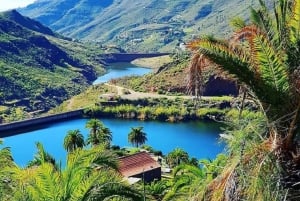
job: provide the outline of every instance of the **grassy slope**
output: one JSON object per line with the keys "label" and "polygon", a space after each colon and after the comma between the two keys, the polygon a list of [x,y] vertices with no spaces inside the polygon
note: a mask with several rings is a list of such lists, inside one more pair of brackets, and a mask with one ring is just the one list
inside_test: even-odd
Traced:
{"label": "grassy slope", "polygon": [[[13,11],[0,14],[0,96],[0,106],[9,108],[14,107],[24,107],[26,111],[46,110],[57,105],[64,100],[85,90],[88,86],[96,77],[98,72],[103,71],[101,65],[97,63],[96,54],[100,53],[102,49],[96,49],[91,46],[85,45],[60,38],[57,38],[55,34],[46,35],[39,32],[30,30],[30,21],[36,27],[40,26],[41,32],[50,30],[36,22],[26,18],[20,21],[15,20],[23,18],[17,12]],[[26,20],[27,26],[22,23]]]}
{"label": "grassy slope", "polygon": [[131,62],[132,64],[140,66],[144,66],[152,68],[157,69],[163,66],[164,65],[172,62],[172,58],[168,55],[164,56],[151,58],[140,58],[135,60]]}
{"label": "grassy slope", "polygon": [[103,85],[97,85],[89,87],[88,89],[79,94],[75,96],[74,96],[68,100],[64,101],[62,104],[50,111],[50,113],[56,113],[68,111],[93,106],[100,101],[99,96],[102,94],[117,94],[116,88],[108,86],[101,84]]}
{"label": "grassy slope", "polygon": [[183,58],[179,59],[173,58],[174,60],[173,62],[165,64],[164,66],[159,69],[157,73],[152,73],[145,75],[141,77],[136,76],[126,77],[116,80],[117,85],[123,86],[127,88],[130,88],[136,91],[145,92],[154,92],[166,94],[177,94],[186,93],[187,89],[186,88],[187,84],[188,66],[188,61]]}

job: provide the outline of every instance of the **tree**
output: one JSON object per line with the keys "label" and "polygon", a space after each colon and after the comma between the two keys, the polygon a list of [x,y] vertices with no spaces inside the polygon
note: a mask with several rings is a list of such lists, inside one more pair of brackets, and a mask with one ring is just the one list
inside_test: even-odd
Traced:
{"label": "tree", "polygon": [[101,143],[106,144],[108,148],[112,139],[112,133],[109,128],[105,127],[103,123],[100,120],[96,119],[92,119],[88,121],[86,125],[86,128],[90,128],[90,134],[88,135],[87,144],[89,144],[94,145],[92,146],[98,145]]}
{"label": "tree", "polygon": [[168,184],[167,184],[166,180],[161,180],[159,181],[154,181],[149,184],[148,183],[145,187],[146,194],[155,200],[159,201],[163,200],[164,195],[165,195],[169,188]]}
{"label": "tree", "polygon": [[[12,154],[11,153],[10,148],[6,147],[0,149],[0,200],[9,200],[9,196],[12,192],[12,186],[10,182],[9,176],[10,175],[4,172],[3,173],[3,169],[8,168],[14,168],[16,165],[13,160]],[[0,145],[2,145],[2,141],[0,138]]]}
{"label": "tree", "polygon": [[132,126],[130,133],[128,135],[128,142],[130,142],[133,146],[140,147],[138,146],[144,144],[147,140],[146,134],[147,135],[144,131],[143,133],[143,127],[139,127],[133,128]]}
{"label": "tree", "polygon": [[103,128],[103,124],[100,120],[96,119],[90,119],[86,124],[86,128],[90,129],[90,135],[93,136],[91,135],[96,135],[97,133],[101,128],[102,126]]}
{"label": "tree", "polygon": [[55,200],[66,201],[103,200],[108,200],[111,198],[118,197],[130,200],[141,200],[141,194],[125,183],[124,183],[115,170],[117,166],[116,157],[102,146],[96,146],[89,150],[76,149],[68,154],[66,168],[58,171],[50,164],[46,163],[32,169],[24,169],[17,168],[13,170],[12,169],[6,170],[12,173],[13,178],[16,183],[16,188],[11,200]]}
{"label": "tree", "polygon": [[[8,166],[11,166],[9,167],[14,166],[13,158],[9,147],[5,147],[1,149],[0,150],[0,169],[4,169],[3,168]],[[4,144],[3,143],[1,139],[0,140],[0,145]]]}
{"label": "tree", "polygon": [[72,130],[68,131],[68,132],[65,138],[64,139],[64,143],[63,145],[66,151],[71,152],[78,148],[83,148],[85,144],[84,142],[84,138],[82,134],[81,134],[79,129],[75,129],[77,130]]}
{"label": "tree", "polygon": [[172,187],[165,196],[164,200],[168,201],[169,200],[182,200],[186,199],[188,194],[196,193],[198,188],[202,181],[204,183],[206,175],[205,174],[204,170],[199,167],[194,166],[189,164],[181,164],[174,168],[174,169],[172,173],[173,177],[172,182]]}
{"label": "tree", "polygon": [[187,199],[187,195],[189,195],[191,199],[193,198],[202,197],[198,195],[206,191],[208,185],[213,179],[217,177],[222,170],[226,163],[227,156],[224,154],[219,154],[216,159],[212,161],[210,160],[200,160],[201,166],[196,166],[192,164],[183,163],[175,167],[172,173],[173,176],[171,188],[165,196],[164,199],[165,201],[170,200],[180,200]]}
{"label": "tree", "polygon": [[[260,8],[256,10],[251,7],[251,20],[250,24],[244,23],[236,23],[236,30],[232,37],[228,40],[222,40],[211,37],[204,37],[190,43],[189,48],[194,52],[190,67],[190,88],[199,91],[202,79],[201,75],[204,69],[213,65],[230,75],[248,90],[248,95],[252,96],[260,107],[267,120],[265,132],[261,137],[264,139],[259,147],[256,154],[252,154],[260,157],[253,157],[256,161],[257,166],[248,169],[257,169],[262,171],[266,165],[273,165],[265,162],[274,157],[271,161],[275,158],[281,166],[277,170],[281,173],[278,177],[273,174],[273,183],[280,182],[284,191],[278,194],[286,194],[287,198],[299,196],[298,189],[300,178],[299,174],[300,160],[300,151],[298,142],[300,130],[300,108],[300,13],[300,0],[278,0],[273,9],[273,14],[269,14],[269,9],[263,0],[260,0]],[[239,187],[248,189],[248,192],[252,192],[251,199],[260,199],[258,191],[244,187]],[[229,186],[223,185],[223,196],[228,192],[235,192],[227,187]],[[233,177],[229,178],[233,174],[227,174],[227,182],[236,183]],[[230,166],[233,173],[238,168],[240,163],[235,161],[236,166]],[[242,151],[241,161],[246,160],[246,153]],[[286,199],[285,197],[276,196],[277,200]],[[261,171],[256,171],[256,175],[258,179]],[[242,195],[236,192],[235,198]],[[261,184],[261,189],[265,186]],[[260,167],[261,163],[265,166]],[[250,200],[250,196],[246,199]]]}
{"label": "tree", "polygon": [[188,163],[189,161],[189,156],[187,152],[180,148],[176,148],[166,156],[166,160],[169,166],[172,167],[178,166],[179,164],[184,163]]}
{"label": "tree", "polygon": [[35,155],[33,160],[28,163],[28,167],[39,166],[45,163],[48,163],[52,165],[57,169],[58,169],[58,164],[56,162],[55,158],[47,152],[45,150],[43,146],[40,142],[36,142],[37,152]]}

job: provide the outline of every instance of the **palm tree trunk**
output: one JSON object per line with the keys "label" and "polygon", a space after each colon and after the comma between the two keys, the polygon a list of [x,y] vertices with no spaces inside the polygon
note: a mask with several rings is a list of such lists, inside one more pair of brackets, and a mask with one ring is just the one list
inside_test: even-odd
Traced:
{"label": "palm tree trunk", "polygon": [[298,130],[297,128],[297,124],[298,126],[300,122],[299,116],[300,108],[300,100],[297,107],[297,108],[295,112],[295,114],[291,123],[289,127],[289,131],[284,145],[287,150],[292,150],[294,149],[293,142],[295,136]]}
{"label": "palm tree trunk", "polygon": [[244,88],[243,96],[240,110],[239,115],[239,117],[240,119],[245,105],[245,101],[247,94],[247,90]]}

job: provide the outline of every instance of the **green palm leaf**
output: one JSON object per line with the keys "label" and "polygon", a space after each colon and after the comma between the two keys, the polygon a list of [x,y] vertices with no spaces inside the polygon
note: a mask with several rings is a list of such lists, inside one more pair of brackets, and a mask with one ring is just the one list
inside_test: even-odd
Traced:
{"label": "green palm leaf", "polygon": [[45,163],[40,166],[39,166],[37,170],[37,174],[34,181],[32,185],[27,186],[27,190],[31,196],[33,201],[34,200],[49,200],[58,201],[61,195],[61,190],[59,187],[59,174],[57,173],[52,165],[47,163]]}
{"label": "green palm leaf", "polygon": [[289,89],[289,84],[288,73],[286,65],[284,62],[286,59],[284,54],[278,55],[271,45],[265,40],[263,35],[259,35],[253,39],[254,57],[254,65],[256,65],[256,69],[261,73],[260,75],[263,81],[267,86],[271,87],[272,93],[278,93],[285,94]]}
{"label": "green palm leaf", "polygon": [[235,76],[239,78],[240,81],[250,86],[254,89],[259,89],[259,86],[256,85],[256,79],[254,71],[249,68],[250,65],[248,55],[241,50],[234,51],[225,43],[220,42],[215,40],[207,39],[200,39],[196,43],[192,45],[198,47],[198,51],[203,54],[211,61],[222,67],[222,69]]}
{"label": "green palm leaf", "polygon": [[288,24],[290,28],[290,39],[293,44],[297,44],[298,41],[299,43],[300,37],[300,0],[295,0],[294,3],[294,7],[293,5],[292,15]]}

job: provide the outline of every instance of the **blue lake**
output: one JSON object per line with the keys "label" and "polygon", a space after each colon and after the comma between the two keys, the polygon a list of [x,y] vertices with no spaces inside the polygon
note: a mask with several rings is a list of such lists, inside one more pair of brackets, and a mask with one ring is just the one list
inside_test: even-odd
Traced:
{"label": "blue lake", "polygon": [[[225,145],[218,142],[218,138],[220,131],[220,124],[212,122],[197,122],[171,123],[151,121],[124,120],[120,119],[99,119],[113,132],[113,139],[112,144],[122,147],[132,146],[128,142],[127,137],[131,127],[143,126],[148,138],[147,144],[151,146],[155,149],[160,150],[165,154],[171,151],[175,148],[181,148],[187,151],[191,157],[195,157],[199,159],[206,158],[215,158],[217,154],[222,152]],[[73,120],[50,124],[40,127],[36,130],[9,137],[4,138],[4,146],[11,147],[11,149],[14,159],[19,166],[24,166],[31,160],[32,160],[36,151],[35,142],[42,142],[47,152],[53,155],[58,161],[61,160],[63,167],[65,163],[66,152],[63,148],[63,140],[68,130],[79,129],[86,138],[89,131],[84,127],[88,119],[77,119]]]}
{"label": "blue lake", "polygon": [[152,71],[151,69],[138,66],[132,64],[130,63],[121,62],[117,63],[113,63],[106,67],[107,71],[105,75],[98,77],[97,81],[96,79],[93,84],[98,84],[107,82],[112,79],[119,78],[126,76],[135,75],[139,75],[137,76],[143,75]]}
{"label": "blue lake", "polygon": [[[218,153],[222,152],[224,148],[224,144],[218,143],[218,138],[220,131],[220,124],[212,122],[197,122],[171,123],[151,121],[145,121],[147,122],[132,120],[110,119],[100,119],[113,132],[113,139],[112,144],[122,147],[132,146],[128,142],[127,137],[131,127],[143,126],[148,138],[147,144],[157,150],[161,150],[165,154],[176,148],[181,148],[188,152],[191,157],[195,157],[199,159],[206,158],[215,158]],[[89,131],[84,127],[88,119],[78,119],[40,126],[28,132],[22,131],[22,134],[4,138],[4,145],[0,147],[6,146],[11,148],[14,159],[18,165],[25,166],[29,161],[33,159],[36,149],[35,142],[40,142],[44,144],[45,149],[59,161],[61,161],[63,166],[65,165],[66,152],[63,148],[63,140],[66,134],[70,130],[79,129],[86,138]],[[107,67],[108,69],[107,73],[96,80],[93,84],[103,83],[109,81],[110,79],[122,77],[130,75],[142,75],[151,72],[151,69],[136,66],[129,63],[114,63]]]}

